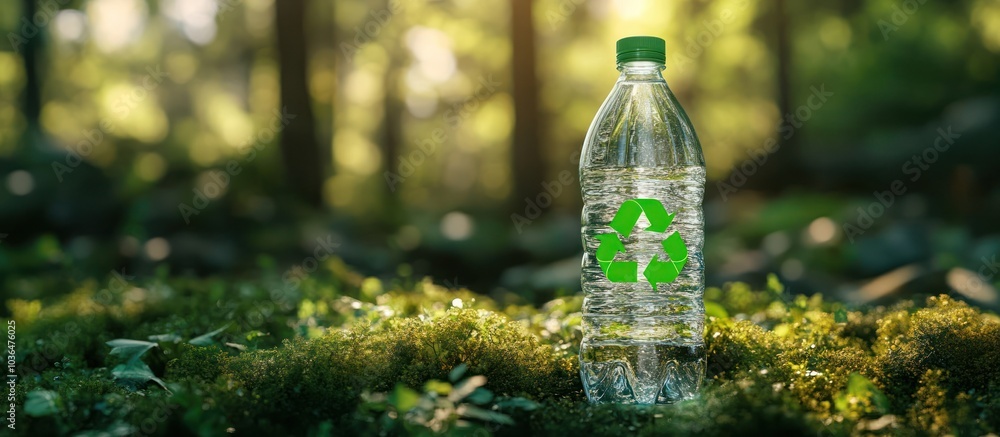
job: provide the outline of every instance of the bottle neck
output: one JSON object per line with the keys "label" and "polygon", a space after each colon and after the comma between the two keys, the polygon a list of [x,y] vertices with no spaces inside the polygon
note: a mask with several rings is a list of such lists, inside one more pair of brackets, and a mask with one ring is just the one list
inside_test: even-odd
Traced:
{"label": "bottle neck", "polygon": [[662,63],[650,61],[628,61],[630,62],[619,63],[617,68],[621,73],[618,81],[636,81],[659,82],[664,81],[661,72],[666,66]]}

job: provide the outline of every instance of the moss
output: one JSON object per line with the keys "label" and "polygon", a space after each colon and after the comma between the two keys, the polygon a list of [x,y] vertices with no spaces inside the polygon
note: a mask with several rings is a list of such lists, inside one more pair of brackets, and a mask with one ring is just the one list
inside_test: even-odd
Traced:
{"label": "moss", "polygon": [[[10,302],[18,318],[18,358],[23,384],[18,387],[18,404],[34,389],[57,393],[57,412],[46,417],[19,417],[19,435],[73,434],[78,432],[216,435],[257,432],[276,434],[404,432],[433,433],[432,428],[398,422],[417,401],[425,411],[459,414],[456,401],[450,409],[438,409],[433,392],[447,393],[452,369],[464,363],[467,376],[486,376],[485,387],[500,397],[478,406],[469,428],[505,434],[603,435],[860,434],[874,433],[984,435],[1000,429],[1000,320],[945,296],[918,303],[906,302],[890,307],[849,307],[814,296],[789,296],[775,277],[762,292],[736,282],[705,293],[717,306],[705,329],[709,379],[699,398],[671,406],[639,407],[587,404],[581,391],[576,354],[581,337],[579,296],[555,300],[539,307],[524,305],[502,307],[489,298],[406,278],[384,281],[356,276],[334,262],[277,299],[272,295],[276,274],[267,270],[259,282],[185,278],[162,279],[120,287],[95,305],[99,280],[86,282],[64,299]],[[170,390],[150,384],[133,393],[113,382],[106,341],[118,338],[146,340],[152,336],[161,344],[141,357]],[[190,345],[187,340],[227,325],[207,346]],[[509,405],[534,405],[526,401],[504,403],[509,396],[524,396],[541,403],[540,408],[516,408]],[[493,413],[509,414],[515,423],[503,425],[483,419]],[[402,398],[421,392],[420,400]]]}
{"label": "moss", "polygon": [[711,287],[705,290],[705,300],[717,302],[723,306],[730,314],[735,316],[740,314],[751,315],[764,312],[771,304],[783,291],[783,289],[772,289],[764,291],[755,291],[745,283],[737,282],[732,283],[727,283],[721,288]]}
{"label": "moss", "polygon": [[372,299],[378,304],[390,307],[399,314],[408,316],[417,315],[429,310],[444,310],[452,306],[453,302],[457,299],[461,301],[464,308],[476,308],[496,311],[497,307],[494,301],[487,296],[478,294],[466,289],[453,290],[435,284],[428,277],[418,282],[399,287],[383,294],[377,295]]}
{"label": "moss", "polygon": [[878,321],[882,314],[872,311],[871,313],[851,312],[846,312],[846,320],[842,327],[842,335],[847,339],[853,339],[856,343],[865,348],[870,348],[873,343],[875,343],[878,337],[877,333],[878,329]]}
{"label": "moss", "polygon": [[772,333],[748,321],[739,321],[733,322],[715,319],[709,322],[707,327],[706,346],[708,353],[708,377],[723,378],[727,376],[747,372],[755,372],[774,368],[780,355],[784,350],[778,338]]}
{"label": "moss", "polygon": [[347,413],[357,404],[362,389],[371,377],[372,367],[379,364],[365,361],[366,351],[360,348],[364,342],[350,334],[337,332],[321,339],[313,340],[296,339],[287,342],[280,348],[242,354],[229,360],[217,386],[215,401],[225,411],[236,428],[289,429],[301,431],[303,426]]}
{"label": "moss", "polygon": [[928,307],[911,314],[899,312],[886,319],[879,328],[879,344],[875,347],[882,352],[876,359],[885,386],[890,387],[900,396],[912,394],[928,370],[938,369],[948,371],[946,387],[954,394],[971,390],[985,391],[991,382],[1000,380],[1000,324],[995,319],[986,317],[966,304],[943,295],[928,299]]}
{"label": "moss", "polygon": [[183,431],[176,426],[181,409],[172,402],[170,394],[159,389],[142,393],[131,392],[116,384],[104,369],[90,369],[68,368],[61,365],[59,369],[49,370],[19,387],[22,403],[24,394],[36,390],[47,390],[55,393],[56,415],[35,417],[24,414],[19,415],[17,432],[26,435],[63,435],[86,431],[90,431],[100,434],[122,435],[135,433],[165,435]]}
{"label": "moss", "polygon": [[418,386],[431,379],[444,380],[451,369],[462,363],[468,364],[470,373],[486,376],[489,388],[502,395],[561,396],[582,394],[582,388],[576,380],[578,373],[575,357],[558,356],[550,346],[544,345],[522,325],[503,316],[484,311],[452,309],[441,317],[425,321],[409,319],[398,327],[402,341],[396,345],[394,359],[399,360],[402,381],[412,386]]}
{"label": "moss", "polygon": [[908,418],[914,427],[929,434],[939,435],[948,433],[951,429],[948,412],[944,408],[947,401],[947,391],[942,385],[944,379],[943,372],[939,369],[926,371],[921,380],[921,384],[915,395],[916,402],[912,406],[908,412]]}
{"label": "moss", "polygon": [[643,407],[616,405],[593,405],[567,400],[551,402],[544,408],[527,413],[515,414],[516,427],[501,430],[500,435],[548,435],[567,436],[674,435],[678,436],[695,435],[719,436],[742,435],[815,435],[822,424],[805,412],[787,392],[773,390],[770,385],[750,380],[734,380],[722,382],[710,382],[697,401],[687,401],[676,405]]}
{"label": "moss", "polygon": [[211,382],[218,378],[229,365],[229,355],[217,347],[200,347],[187,344],[180,344],[178,352],[180,357],[168,362],[165,378],[169,380],[176,380],[190,378],[204,382]]}
{"label": "moss", "polygon": [[334,330],[319,338],[289,340],[280,348],[248,352],[230,358],[220,351],[184,346],[181,350],[182,357],[172,361],[168,369],[168,377],[191,378],[206,381],[219,380],[213,399],[229,412],[236,427],[293,428],[325,418],[338,418],[352,411],[358,403],[363,389],[387,391],[399,381],[413,387],[421,387],[429,380],[447,380],[449,372],[460,364],[467,364],[469,373],[487,377],[487,387],[498,393],[510,395],[526,394],[534,397],[581,396],[575,359],[561,356],[518,323],[497,314],[480,310],[452,309],[440,316],[425,320],[405,319],[380,326],[357,326],[348,330]]}

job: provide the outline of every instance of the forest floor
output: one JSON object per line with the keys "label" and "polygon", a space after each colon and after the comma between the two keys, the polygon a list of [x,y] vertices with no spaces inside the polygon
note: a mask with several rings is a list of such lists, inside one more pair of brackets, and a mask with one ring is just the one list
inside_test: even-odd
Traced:
{"label": "forest floor", "polygon": [[362,277],[332,257],[307,276],[283,275],[268,260],[261,260],[262,274],[252,278],[175,278],[164,272],[138,283],[118,275],[73,284],[50,278],[25,279],[24,285],[50,290],[51,299],[7,301],[16,337],[16,433],[22,435],[213,435],[270,433],[274,435],[406,434],[505,435],[614,435],[639,434],[775,435],[926,434],[983,435],[1000,433],[1000,318],[945,295],[903,301],[890,306],[853,307],[814,296],[790,295],[773,275],[762,291],[737,282],[706,290],[708,374],[699,397],[672,405],[649,407],[587,404],[580,382],[577,354],[581,336],[581,296],[562,298],[537,306],[512,298],[503,303],[465,289],[448,289],[425,279],[402,276],[390,281]]}

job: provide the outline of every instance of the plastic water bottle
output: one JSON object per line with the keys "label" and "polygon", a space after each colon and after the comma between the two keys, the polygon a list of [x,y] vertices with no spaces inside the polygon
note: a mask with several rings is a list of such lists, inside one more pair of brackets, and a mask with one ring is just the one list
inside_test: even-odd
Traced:
{"label": "plastic water bottle", "polygon": [[705,373],[704,327],[703,202],[705,176],[704,159],[698,139],[689,120],[660,73],[665,67],[665,42],[658,37],[638,36],[617,41],[617,67],[621,74],[588,130],[581,155],[580,170],[583,201],[582,238],[585,249],[582,264],[582,284],[585,294],[583,322],[584,337],[580,354],[582,380],[589,400],[594,403],[658,404],[675,402],[696,396]]}

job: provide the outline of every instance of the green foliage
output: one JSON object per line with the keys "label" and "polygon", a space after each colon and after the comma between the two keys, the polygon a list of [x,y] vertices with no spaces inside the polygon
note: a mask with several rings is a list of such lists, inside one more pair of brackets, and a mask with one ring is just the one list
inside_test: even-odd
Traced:
{"label": "green foliage", "polygon": [[576,380],[578,372],[575,357],[557,356],[550,346],[543,345],[518,322],[513,322],[503,316],[485,311],[452,309],[440,317],[425,320],[409,319],[397,326],[402,341],[395,347],[402,382],[418,387],[421,382],[432,379],[446,379],[449,370],[463,363],[469,366],[469,372],[486,377],[492,389],[500,394],[509,395],[529,394],[537,397],[575,395],[583,389]]}
{"label": "green foliage", "polygon": [[[171,378],[216,381],[212,398],[228,410],[236,412],[238,426],[295,428],[325,418],[337,418],[354,410],[365,388],[380,391],[392,390],[400,383],[409,388],[424,387],[427,381],[446,380],[455,368],[466,368],[468,373],[482,379],[493,392],[508,395],[524,394],[535,397],[579,396],[580,390],[574,358],[557,354],[551,347],[544,345],[521,324],[487,311],[455,308],[434,317],[401,319],[379,325],[359,325],[349,329],[333,330],[318,338],[288,340],[281,348],[253,351],[230,357],[218,350],[207,351],[185,346],[180,349],[183,356],[169,363],[168,374]],[[477,409],[466,406],[461,410],[474,415]]]}
{"label": "green foliage", "polygon": [[215,337],[227,329],[231,325],[227,324],[227,325],[223,327],[213,331],[199,336],[190,340],[189,343],[193,345],[200,346],[207,346],[215,343],[214,337]]}
{"label": "green foliage", "polygon": [[[302,283],[293,306],[275,305],[265,312],[238,297],[266,297],[265,285],[184,279],[137,285],[155,305],[138,305],[116,298],[95,306],[91,284],[58,301],[36,304],[19,300],[8,305],[30,320],[18,331],[25,344],[20,360],[23,382],[16,399],[26,410],[16,432],[26,435],[88,433],[119,435],[133,433],[223,435],[229,431],[280,434],[449,434],[724,435],[754,433],[807,434],[986,434],[1000,430],[1000,319],[945,296],[931,298],[924,306],[908,301],[892,307],[852,308],[814,296],[791,296],[773,278],[762,292],[737,283],[707,292],[708,315],[705,333],[709,377],[699,398],[672,406],[638,407],[587,404],[581,391],[576,356],[580,333],[580,298],[558,299],[540,307],[508,306],[498,313],[492,299],[442,288],[425,281],[380,283],[373,279],[338,280],[322,276]],[[158,297],[167,289],[179,294],[169,300]],[[32,360],[44,359],[45,366],[31,366]],[[146,382],[159,380],[169,391]]]}
{"label": "green foliage", "polygon": [[198,347],[188,344],[181,344],[178,350],[179,356],[168,363],[165,378],[169,380],[177,380],[187,378],[191,378],[201,382],[212,382],[221,375],[228,363],[230,356],[217,347]]}
{"label": "green foliage", "polygon": [[159,407],[163,411],[171,411],[166,400],[166,392],[158,389],[143,393],[131,391],[115,383],[107,369],[82,369],[59,362],[59,366],[44,372],[37,378],[25,379],[18,389],[28,392],[22,399],[26,418],[19,417],[17,432],[26,435],[63,435],[89,431],[107,431],[113,435],[124,435],[111,432],[116,429],[133,433],[142,426],[142,421]]}
{"label": "green foliage", "polygon": [[26,414],[36,417],[42,417],[54,414],[59,411],[59,398],[58,393],[47,390],[36,390],[27,394],[27,398],[24,405]]}
{"label": "green foliage", "polygon": [[709,377],[719,377],[729,374],[736,374],[773,368],[783,350],[779,340],[774,334],[748,321],[742,321],[730,322],[726,320],[713,320],[708,323],[707,331],[711,334],[706,336],[706,346],[709,358]]}
{"label": "green foliage", "polygon": [[944,379],[942,370],[928,370],[921,379],[921,384],[915,395],[916,401],[908,412],[908,418],[917,429],[932,434],[942,434],[951,431],[949,412],[944,408],[947,401],[946,390],[941,385]]}
{"label": "green foliage", "polygon": [[876,412],[882,414],[888,413],[890,408],[887,398],[874,384],[862,375],[858,373],[851,373],[849,376],[846,390],[839,394],[835,399],[836,408],[841,411],[845,411],[858,410],[857,405],[861,405],[861,412],[866,413],[872,413]]}
{"label": "green foliage", "polygon": [[[469,366],[459,365],[449,373],[449,382],[433,380],[426,383],[422,394],[400,383],[389,393],[362,394],[362,402],[354,416],[356,425],[366,424],[368,428],[359,428],[354,431],[383,435],[387,432],[414,435],[431,435],[441,433],[452,435],[479,435],[488,434],[486,426],[515,425],[510,416],[498,411],[505,408],[509,411],[530,411],[538,408],[538,404],[530,400],[518,397],[497,399],[491,391],[485,388],[486,378],[482,376],[463,377]],[[375,416],[374,421],[363,420]]]}
{"label": "green foliage", "polygon": [[900,387],[909,386],[922,378],[928,369],[946,369],[949,373],[946,386],[954,391],[985,390],[990,382],[1000,380],[1000,322],[993,318],[986,318],[963,302],[956,301],[946,296],[929,298],[929,307],[915,312],[904,322],[902,317],[892,319],[879,330],[879,338],[886,343],[885,351],[880,360],[887,384]]}
{"label": "green foliage", "polygon": [[255,351],[238,355],[226,361],[222,375],[217,400],[227,409],[237,412],[236,416],[241,424],[253,425],[255,421],[262,419],[261,427],[271,426],[268,417],[272,417],[292,428],[326,418],[338,417],[352,410],[359,400],[362,389],[369,383],[375,383],[386,374],[388,362],[380,356],[386,351],[387,344],[380,344],[384,348],[373,349],[382,339],[362,330],[334,331],[323,337],[311,340],[300,338],[286,341],[281,348]]}
{"label": "green foliage", "polygon": [[125,362],[116,366],[111,372],[116,382],[134,391],[139,386],[151,381],[166,389],[166,386],[163,381],[156,377],[150,367],[141,360],[142,355],[158,345],[156,343],[137,340],[117,339],[106,343],[113,348],[108,354],[122,358]]}

